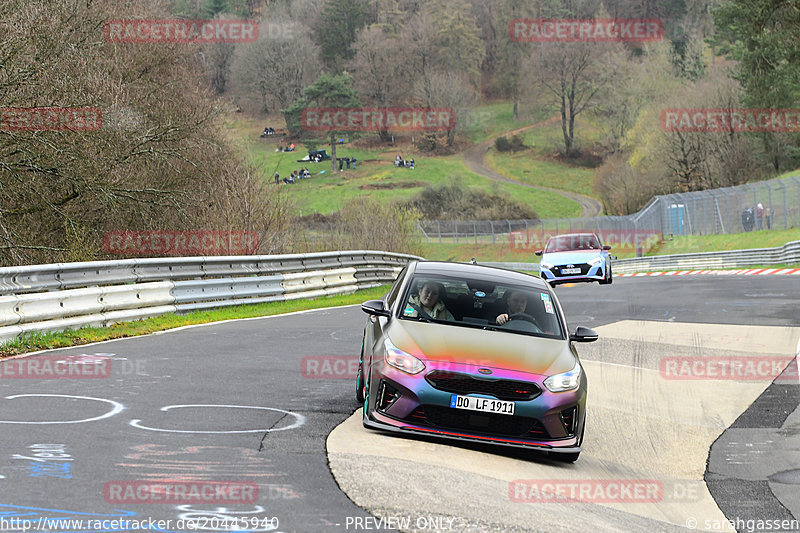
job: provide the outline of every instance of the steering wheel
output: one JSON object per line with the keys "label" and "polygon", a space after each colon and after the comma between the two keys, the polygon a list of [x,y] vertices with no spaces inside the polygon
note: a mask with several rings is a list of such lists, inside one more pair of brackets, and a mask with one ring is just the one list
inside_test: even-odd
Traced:
{"label": "steering wheel", "polygon": [[523,312],[512,314],[508,316],[508,321],[517,320],[524,320],[532,323],[535,325],[537,325],[536,319],[532,316]]}
{"label": "steering wheel", "polygon": [[[542,333],[543,331],[538,325],[534,317],[526,313],[516,313],[509,316],[508,322],[499,327],[506,329],[511,329],[519,331],[526,331],[536,333]],[[519,321],[517,325],[511,326],[512,321]]]}

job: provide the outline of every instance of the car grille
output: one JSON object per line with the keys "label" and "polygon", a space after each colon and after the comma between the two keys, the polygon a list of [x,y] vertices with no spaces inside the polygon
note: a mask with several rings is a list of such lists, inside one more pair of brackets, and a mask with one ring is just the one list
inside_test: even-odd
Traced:
{"label": "car grille", "polygon": [[414,425],[432,427],[443,429],[469,431],[467,432],[495,435],[525,437],[531,439],[548,439],[549,435],[539,420],[533,418],[486,413],[480,413],[459,409],[430,405],[424,405],[419,407],[407,416],[404,420]]}
{"label": "car grille", "polygon": [[583,275],[587,275],[592,266],[588,264],[574,264],[574,266],[569,268],[580,268],[580,274],[563,274],[562,271],[567,266],[561,266],[552,270],[555,270],[554,275],[559,276],[570,276]]}
{"label": "car grille", "polygon": [[500,379],[480,379],[468,374],[440,371],[434,370],[426,375],[426,381],[435,388],[448,392],[465,395],[470,394],[481,394],[492,395],[499,399],[512,401],[519,400],[529,400],[535,398],[541,394],[541,390],[536,384],[528,382]]}

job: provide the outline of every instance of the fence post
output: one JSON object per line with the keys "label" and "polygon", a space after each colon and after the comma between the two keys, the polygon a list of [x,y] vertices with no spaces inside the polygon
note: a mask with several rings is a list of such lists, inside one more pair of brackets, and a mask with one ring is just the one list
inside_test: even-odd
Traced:
{"label": "fence post", "polygon": [[788,229],[787,206],[787,189],[786,185],[783,181],[779,181],[782,187],[783,207],[784,229]]}
{"label": "fence post", "polygon": [[773,211],[772,196],[772,188],[770,184],[767,184],[768,190],[768,198],[769,210],[765,217],[765,223],[767,227],[766,229],[771,229],[772,224],[771,219]]}
{"label": "fence post", "polygon": [[792,179],[795,183],[797,187],[798,197],[798,224],[800,227],[800,179],[799,181],[797,177],[792,177]]}

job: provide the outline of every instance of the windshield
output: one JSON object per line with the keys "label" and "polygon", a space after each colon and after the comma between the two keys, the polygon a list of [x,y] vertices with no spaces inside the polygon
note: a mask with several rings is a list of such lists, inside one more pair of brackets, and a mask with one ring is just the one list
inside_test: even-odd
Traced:
{"label": "windshield", "polygon": [[546,253],[580,250],[600,250],[601,246],[599,241],[595,235],[591,234],[584,234],[580,235],[564,235],[553,237],[549,240],[545,250]]}
{"label": "windshield", "polygon": [[563,338],[561,326],[550,291],[532,286],[495,284],[491,282],[449,277],[416,276],[411,282],[399,312],[400,319],[445,323],[458,326],[475,327],[554,338]]}

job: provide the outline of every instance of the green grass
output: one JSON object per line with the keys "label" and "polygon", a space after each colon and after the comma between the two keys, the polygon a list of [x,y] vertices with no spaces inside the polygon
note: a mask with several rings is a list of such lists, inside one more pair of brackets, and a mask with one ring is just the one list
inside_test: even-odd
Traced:
{"label": "green grass", "polygon": [[[529,130],[523,133],[525,145],[531,148],[517,152],[499,152],[492,146],[486,155],[486,164],[495,171],[524,183],[575,192],[588,196],[597,197],[593,189],[594,169],[574,164],[568,164],[556,158],[558,151],[563,149],[563,141],[560,122]],[[575,130],[587,144],[595,143],[601,137],[601,129],[589,121],[579,120]]]}
{"label": "green grass", "polygon": [[[313,177],[294,184],[279,184],[302,214],[320,213],[329,214],[339,210],[345,200],[367,194],[382,201],[406,201],[420,193],[425,187],[443,184],[455,178],[460,180],[467,186],[504,194],[532,207],[540,217],[547,218],[580,216],[581,210],[578,204],[557,194],[506,183],[497,183],[472,172],[465,165],[461,154],[446,156],[426,156],[393,147],[370,150],[346,144],[337,146],[337,155],[355,157],[359,160],[357,170],[331,171],[331,161],[316,163],[299,163],[295,161],[307,155],[307,151],[302,144],[296,143],[297,152],[274,152],[275,148],[282,140],[257,138],[264,120],[238,119],[228,125],[229,133],[243,149],[249,152],[255,163],[261,170],[263,178],[270,182],[276,170],[282,178],[293,170],[308,166]],[[415,169],[398,168],[393,165],[394,158],[399,151],[406,158],[415,158]],[[330,146],[319,146],[325,149],[330,153]]]}
{"label": "green grass", "polygon": [[521,109],[518,120],[513,117],[513,104],[507,100],[482,104],[467,113],[467,126],[463,134],[470,142],[477,144],[495,136],[511,131],[545,120],[548,116],[548,111],[540,106],[531,110]]}
{"label": "green grass", "polygon": [[357,304],[367,300],[379,298],[388,291],[390,284],[363,290],[350,294],[318,298],[235,306],[217,309],[181,314],[173,313],[139,321],[118,323],[106,328],[87,327],[76,330],[60,332],[25,334],[0,347],[0,358],[18,354],[41,350],[80,345],[113,339],[143,335],[184,326],[235,319],[276,315],[290,312],[329,307]]}
{"label": "green grass", "polygon": [[593,191],[594,170],[575,166],[571,166],[555,161],[542,160],[529,149],[514,153],[499,153],[492,147],[486,155],[487,166],[499,173],[523,183],[569,191],[595,197],[597,193]]}
{"label": "green grass", "polygon": [[788,242],[800,240],[800,229],[764,230],[744,233],[702,236],[688,236],[676,237],[672,240],[655,246],[647,255],[659,255],[731,250],[779,247]]}

